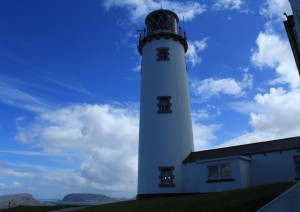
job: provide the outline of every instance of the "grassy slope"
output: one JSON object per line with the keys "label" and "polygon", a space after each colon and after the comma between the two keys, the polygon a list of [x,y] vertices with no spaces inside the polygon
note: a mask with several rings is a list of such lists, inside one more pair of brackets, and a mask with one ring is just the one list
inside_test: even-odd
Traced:
{"label": "grassy slope", "polygon": [[96,206],[80,210],[80,212],[92,212],[96,211],[107,212],[120,211],[124,212],[141,211],[151,211],[153,212],[166,211],[220,211],[224,212],[228,211],[232,212],[237,211],[255,211],[267,203],[294,184],[295,183],[279,183],[277,184],[273,184],[232,191],[216,193],[204,194],[188,196],[180,196],[174,197],[153,199],[133,201],[128,201],[110,204]]}

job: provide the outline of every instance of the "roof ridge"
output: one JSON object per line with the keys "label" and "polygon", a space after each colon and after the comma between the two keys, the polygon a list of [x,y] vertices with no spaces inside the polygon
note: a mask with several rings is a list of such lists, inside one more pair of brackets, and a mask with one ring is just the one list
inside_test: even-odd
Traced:
{"label": "roof ridge", "polygon": [[266,141],[251,143],[233,146],[217,148],[213,149],[197,151],[195,152],[191,152],[187,158],[183,161],[185,163],[194,162],[194,161],[207,159],[225,157],[240,155],[258,154],[261,153],[269,152],[280,151],[297,148],[300,148],[300,136],[296,137],[282,138],[281,139]]}

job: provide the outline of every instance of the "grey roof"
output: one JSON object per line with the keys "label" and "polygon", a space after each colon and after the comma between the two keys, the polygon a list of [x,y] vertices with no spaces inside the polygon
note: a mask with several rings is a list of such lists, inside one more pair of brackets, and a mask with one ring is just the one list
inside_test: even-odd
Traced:
{"label": "grey roof", "polygon": [[183,162],[186,163],[194,162],[196,161],[217,158],[221,158],[226,157],[243,155],[246,156],[254,154],[265,153],[277,151],[281,151],[293,149],[300,149],[300,137],[291,137],[293,138],[288,138],[276,140],[261,142],[248,144],[229,147],[214,149],[202,151],[192,152],[189,155]]}

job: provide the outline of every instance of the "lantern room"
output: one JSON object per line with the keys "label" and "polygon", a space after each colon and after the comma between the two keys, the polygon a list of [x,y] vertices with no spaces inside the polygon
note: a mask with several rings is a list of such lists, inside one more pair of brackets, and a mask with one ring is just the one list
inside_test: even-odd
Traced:
{"label": "lantern room", "polygon": [[145,20],[146,28],[143,30],[141,30],[139,41],[138,49],[140,54],[142,55],[143,48],[147,43],[152,41],[154,39],[159,39],[161,38],[170,39],[170,38],[181,43],[184,47],[185,52],[187,51],[188,47],[188,45],[186,39],[186,34],[183,30],[178,24],[179,20],[177,14],[169,10],[161,9],[152,12],[148,14]]}
{"label": "lantern room", "polygon": [[178,16],[173,12],[169,10],[165,10],[161,9],[161,10],[154,11],[147,16],[145,20],[145,23],[147,27],[147,31],[150,32],[154,33],[158,31],[160,32],[163,31],[167,32],[176,33],[179,19],[178,20]]}

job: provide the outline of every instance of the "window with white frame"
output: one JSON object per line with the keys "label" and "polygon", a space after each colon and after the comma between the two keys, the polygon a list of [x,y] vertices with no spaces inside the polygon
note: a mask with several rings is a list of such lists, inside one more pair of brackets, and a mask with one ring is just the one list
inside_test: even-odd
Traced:
{"label": "window with white frame", "polygon": [[207,167],[208,178],[208,181],[212,181],[217,180],[215,181],[222,180],[232,179],[231,166],[231,164],[229,163],[223,163],[219,164],[209,165]]}
{"label": "window with white frame", "polygon": [[160,182],[159,187],[175,187],[174,180],[175,176],[174,178],[173,170],[174,172],[174,167],[172,166],[168,166],[164,167],[159,167],[160,174],[159,176]]}
{"label": "window with white frame", "polygon": [[300,180],[300,155],[294,155],[294,162],[295,166],[296,178],[299,178]]}

